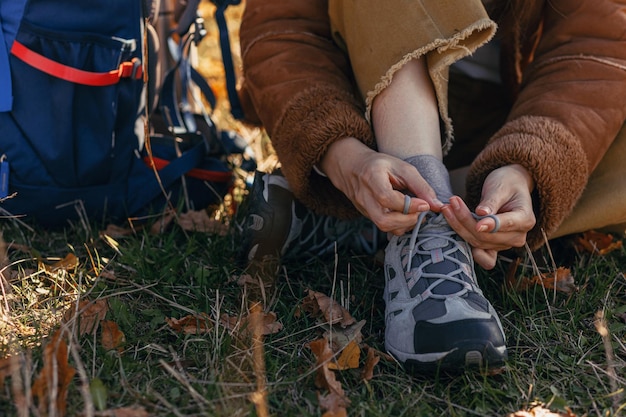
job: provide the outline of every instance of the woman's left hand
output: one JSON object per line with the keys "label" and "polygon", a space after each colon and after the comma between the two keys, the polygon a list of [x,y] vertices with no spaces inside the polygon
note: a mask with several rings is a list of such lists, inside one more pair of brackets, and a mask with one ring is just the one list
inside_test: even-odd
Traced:
{"label": "woman's left hand", "polygon": [[534,185],[532,178],[526,169],[520,165],[507,165],[492,171],[487,177],[483,185],[481,200],[476,209],[476,215],[481,216],[496,215],[499,221],[500,226],[498,230],[492,233],[496,227],[496,222],[492,217],[487,217],[477,220],[462,199],[456,196],[450,198],[450,204],[445,206],[442,211],[450,226],[464,239],[471,245],[474,261],[486,269],[492,269],[495,265],[498,251],[524,246],[526,239],[526,235],[534,226],[536,222],[534,214],[531,195]]}

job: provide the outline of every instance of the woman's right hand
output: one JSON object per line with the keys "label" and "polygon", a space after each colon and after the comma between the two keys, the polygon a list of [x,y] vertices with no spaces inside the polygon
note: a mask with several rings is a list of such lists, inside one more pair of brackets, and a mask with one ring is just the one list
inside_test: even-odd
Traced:
{"label": "woman's right hand", "polygon": [[[378,152],[368,147],[356,138],[348,137],[337,141],[330,146],[320,163],[319,167],[335,186],[346,195],[360,212],[371,220],[382,231],[401,235],[414,228],[420,212],[431,210],[438,212],[444,205],[437,199],[435,193],[413,166],[395,157]],[[403,214],[406,194],[413,195],[407,214]]]}

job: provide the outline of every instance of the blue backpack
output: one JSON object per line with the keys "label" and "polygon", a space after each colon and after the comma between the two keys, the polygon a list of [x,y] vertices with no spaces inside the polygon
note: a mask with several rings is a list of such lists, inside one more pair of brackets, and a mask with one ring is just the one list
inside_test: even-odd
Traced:
{"label": "blue backpack", "polygon": [[[216,103],[210,88],[189,62],[188,53],[191,46],[202,38],[203,27],[196,10],[199,0],[188,2],[176,29],[180,39],[175,63],[162,79],[151,73],[157,67],[149,59],[156,56],[155,45],[167,43],[150,27],[159,13],[155,3],[143,0],[0,0],[0,122],[0,210],[3,215],[25,216],[46,227],[56,227],[85,215],[91,220],[118,220],[140,216],[184,203],[188,209],[202,209],[222,198],[232,185],[233,174],[227,155],[244,151],[245,143],[231,132],[219,132],[206,109],[193,112],[188,101],[191,87],[201,91],[212,106]],[[220,30],[224,22],[223,9],[240,1],[220,1],[218,7]],[[231,102],[233,114],[240,117],[238,102]]]}

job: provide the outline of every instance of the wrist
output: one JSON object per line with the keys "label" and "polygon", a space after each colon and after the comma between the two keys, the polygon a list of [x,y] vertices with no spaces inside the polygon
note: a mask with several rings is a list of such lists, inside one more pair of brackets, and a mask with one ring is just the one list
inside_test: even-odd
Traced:
{"label": "wrist", "polygon": [[372,150],[359,140],[353,137],[344,137],[332,143],[317,164],[315,164],[314,169],[320,174],[328,177],[332,177],[333,173],[337,171],[339,167],[346,163],[346,156],[350,155],[350,159],[353,159],[356,154],[365,151],[370,151]]}

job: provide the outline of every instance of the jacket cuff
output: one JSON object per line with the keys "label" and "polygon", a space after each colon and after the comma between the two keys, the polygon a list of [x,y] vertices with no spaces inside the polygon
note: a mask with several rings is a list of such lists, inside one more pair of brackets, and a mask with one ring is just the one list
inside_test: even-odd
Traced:
{"label": "jacket cuff", "polygon": [[362,103],[358,103],[353,96],[330,86],[317,86],[301,93],[291,101],[271,132],[272,143],[280,161],[284,161],[281,168],[296,198],[317,213],[343,218],[355,217],[358,213],[355,207],[343,193],[334,187],[329,179],[316,173],[314,168],[321,160],[329,146],[337,140],[347,137],[357,138],[370,147],[375,147],[375,141],[370,125],[365,119]]}
{"label": "jacket cuff", "polygon": [[519,164],[525,167],[534,179],[535,189],[533,193],[534,207],[537,223],[527,236],[527,241],[532,251],[545,244],[542,229],[549,238],[553,234],[566,216],[570,214],[576,202],[580,197],[588,179],[586,156],[577,139],[560,123],[553,119],[537,116],[524,116],[508,122],[493,137],[487,146],[478,156],[472,164],[467,179],[467,193],[469,206],[474,209],[480,201],[483,182],[489,173],[502,166],[513,164]]}

